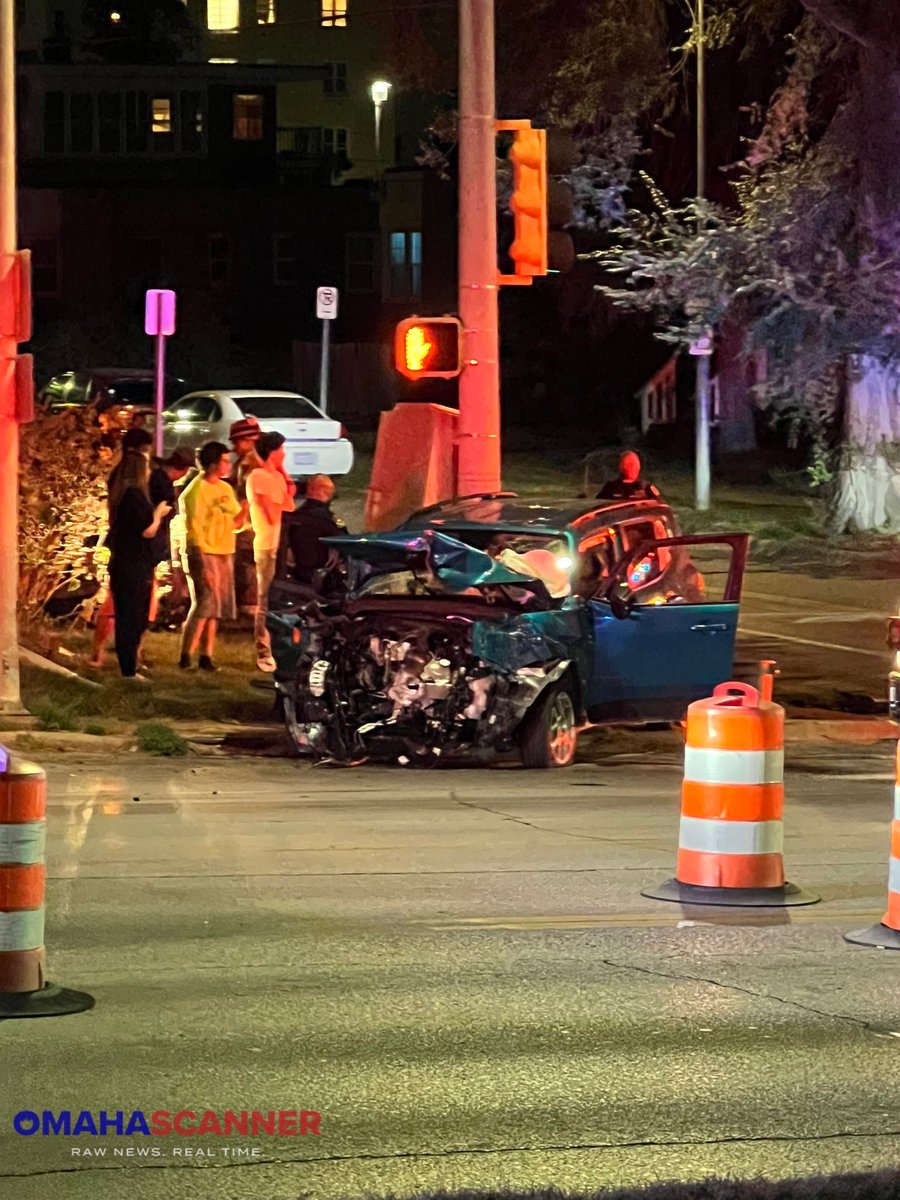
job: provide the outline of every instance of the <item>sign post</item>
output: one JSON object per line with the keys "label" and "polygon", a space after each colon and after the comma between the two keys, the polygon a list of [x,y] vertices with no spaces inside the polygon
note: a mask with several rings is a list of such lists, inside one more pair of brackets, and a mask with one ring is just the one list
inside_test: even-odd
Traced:
{"label": "sign post", "polygon": [[165,405],[165,339],[175,332],[176,294],[173,290],[159,289],[151,289],[146,292],[145,303],[145,333],[156,338],[155,357],[155,437],[154,448],[156,457],[161,457],[163,452],[163,412]]}
{"label": "sign post", "polygon": [[322,412],[327,415],[330,361],[330,322],[337,318],[339,290],[331,287],[318,287],[316,298],[316,315],[322,322],[322,336],[319,393],[319,406]]}

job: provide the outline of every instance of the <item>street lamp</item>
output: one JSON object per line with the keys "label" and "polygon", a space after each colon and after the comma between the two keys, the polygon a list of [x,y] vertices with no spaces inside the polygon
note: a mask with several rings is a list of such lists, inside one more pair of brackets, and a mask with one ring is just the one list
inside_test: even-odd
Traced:
{"label": "street lamp", "polygon": [[380,148],[381,116],[382,108],[386,102],[392,87],[391,83],[383,80],[377,80],[370,86],[370,94],[374,105],[375,121],[375,146],[377,163],[380,169],[381,157]]}

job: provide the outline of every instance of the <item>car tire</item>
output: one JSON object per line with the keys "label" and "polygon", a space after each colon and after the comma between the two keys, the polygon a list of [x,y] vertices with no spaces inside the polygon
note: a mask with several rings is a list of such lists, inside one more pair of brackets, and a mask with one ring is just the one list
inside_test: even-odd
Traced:
{"label": "car tire", "polygon": [[574,760],[577,747],[577,720],[575,703],[569,686],[563,681],[549,687],[542,693],[521,724],[519,734],[519,752],[523,765],[528,768],[537,769],[561,768],[570,765]]}

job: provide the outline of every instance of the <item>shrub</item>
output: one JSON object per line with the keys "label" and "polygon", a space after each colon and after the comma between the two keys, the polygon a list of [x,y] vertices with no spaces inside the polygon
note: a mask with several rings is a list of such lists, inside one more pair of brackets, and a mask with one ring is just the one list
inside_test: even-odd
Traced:
{"label": "shrub", "polygon": [[188,752],[188,742],[167,724],[152,722],[138,725],[135,732],[138,748],[143,752],[159,756],[185,756]]}
{"label": "shrub", "polygon": [[38,720],[39,728],[45,731],[75,731],[77,726],[72,709],[50,700],[40,702],[34,706],[32,715]]}

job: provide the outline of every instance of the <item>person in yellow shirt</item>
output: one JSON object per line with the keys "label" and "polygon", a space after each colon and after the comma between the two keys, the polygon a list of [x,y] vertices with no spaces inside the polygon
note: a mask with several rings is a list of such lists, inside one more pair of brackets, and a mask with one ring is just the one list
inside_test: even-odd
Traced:
{"label": "person in yellow shirt", "polygon": [[189,583],[192,604],[184,628],[179,666],[183,669],[191,668],[194,654],[200,649],[199,669],[212,672],[217,669],[212,658],[219,621],[235,619],[234,560],[237,530],[245,523],[246,512],[226,478],[231,470],[230,451],[222,442],[208,442],[197,453],[201,472],[183,491],[180,502],[185,528],[185,570]]}

